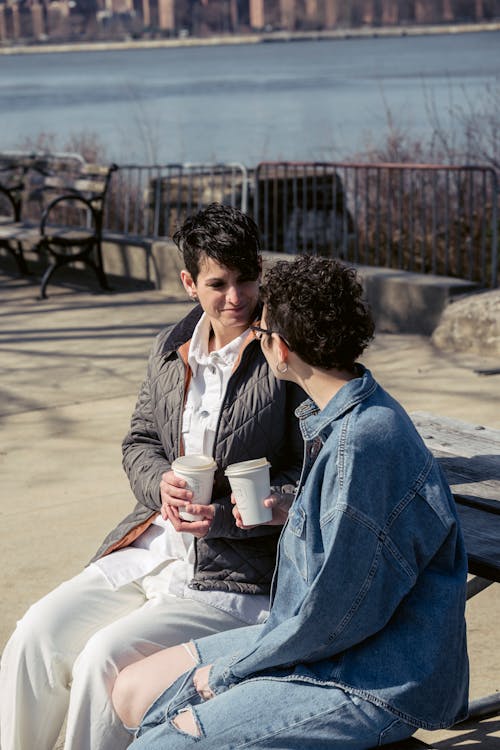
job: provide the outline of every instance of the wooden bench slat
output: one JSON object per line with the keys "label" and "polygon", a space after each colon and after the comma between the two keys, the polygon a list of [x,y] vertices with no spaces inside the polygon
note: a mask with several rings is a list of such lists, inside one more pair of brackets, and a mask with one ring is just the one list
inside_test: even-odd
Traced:
{"label": "wooden bench slat", "polygon": [[469,562],[469,572],[496,582],[500,582],[500,515],[486,512],[478,512],[477,508],[458,504],[457,509],[466,544]]}
{"label": "wooden bench slat", "polygon": [[81,174],[100,176],[107,178],[109,167],[104,165],[91,163],[87,163],[83,164],[81,170]]}
{"label": "wooden bench slat", "polygon": [[423,412],[412,412],[411,418],[425,441],[432,441],[432,448],[443,452],[466,457],[471,457],[480,454],[487,454],[498,455],[498,451],[500,435],[500,430],[479,425],[473,425],[463,421],[446,417],[441,417]]}
{"label": "wooden bench slat", "polygon": [[[73,240],[76,244],[80,241],[84,242],[94,237],[94,231],[81,227],[76,227],[54,226],[48,225],[46,228],[46,234],[47,238],[56,240],[61,239],[68,241]],[[29,227],[24,225],[6,227],[0,224],[0,240],[14,239],[21,242],[35,242],[40,240],[40,234],[38,226]]]}
{"label": "wooden bench slat", "polygon": [[[386,745],[383,746],[385,750],[424,750],[425,747],[428,750],[436,750],[433,745],[429,745],[418,739],[412,737],[406,740]],[[375,750],[375,748],[371,749]]]}
{"label": "wooden bench slat", "polygon": [[12,239],[18,241],[22,241],[23,239],[27,239],[31,236],[37,238],[39,237],[38,225],[36,224],[30,225],[19,222],[13,223],[0,224],[0,240],[7,240]]}
{"label": "wooden bench slat", "polygon": [[95,193],[97,197],[103,193],[106,187],[106,183],[104,179],[98,179],[87,177],[86,178],[78,177],[71,179],[66,179],[63,177],[51,177],[46,178],[43,189],[56,190],[62,194],[66,194],[70,195],[72,190],[83,193]]}
{"label": "wooden bench slat", "polygon": [[438,417],[422,412],[411,413],[412,419],[427,446],[437,458],[446,475],[454,494],[472,498],[482,498],[493,504],[500,503],[500,430],[479,425],[471,425],[462,421],[445,417]]}
{"label": "wooden bench slat", "polygon": [[74,186],[77,191],[84,193],[88,192],[98,194],[98,195],[102,194],[105,189],[105,180],[100,180],[87,178],[87,179],[80,178],[75,181]]}

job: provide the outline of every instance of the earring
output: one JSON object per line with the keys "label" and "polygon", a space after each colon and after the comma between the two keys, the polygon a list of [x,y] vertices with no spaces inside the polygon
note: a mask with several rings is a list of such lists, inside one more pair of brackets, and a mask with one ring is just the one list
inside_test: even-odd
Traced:
{"label": "earring", "polygon": [[[281,362],[283,363],[278,363],[276,366],[277,371],[281,374],[283,374],[287,372],[288,370],[288,366],[287,362]],[[281,368],[280,366],[281,364]]]}

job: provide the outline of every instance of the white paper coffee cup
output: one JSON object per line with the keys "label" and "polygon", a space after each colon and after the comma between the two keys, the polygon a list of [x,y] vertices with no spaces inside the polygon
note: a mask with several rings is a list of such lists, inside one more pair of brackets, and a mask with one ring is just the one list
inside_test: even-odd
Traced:
{"label": "white paper coffee cup", "polygon": [[265,457],[229,465],[226,469],[225,474],[228,478],[244,525],[258,525],[272,520],[272,509],[266,507],[263,502],[270,494],[270,464]]}
{"label": "white paper coffee cup", "polygon": [[[210,503],[212,496],[214,474],[217,465],[212,457],[199,454],[192,454],[179,457],[173,461],[171,468],[176,476],[186,481],[186,488],[193,492],[192,504],[201,504],[206,505]],[[203,518],[201,515],[193,514],[180,510],[179,514],[182,519],[190,521],[199,520]]]}

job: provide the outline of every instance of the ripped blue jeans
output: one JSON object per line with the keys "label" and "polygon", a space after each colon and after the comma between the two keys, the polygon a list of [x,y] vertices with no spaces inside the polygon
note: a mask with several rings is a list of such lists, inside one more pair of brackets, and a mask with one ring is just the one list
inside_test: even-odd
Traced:
{"label": "ripped blue jeans", "polygon": [[[193,747],[202,750],[239,750],[243,748],[301,750],[312,748],[316,750],[362,750],[402,740],[412,735],[417,730],[385,709],[328,684],[312,682],[300,677],[300,670],[278,670],[248,679],[208,701],[203,701],[194,688],[192,678],[197,666],[183,675],[158,698],[146,713],[130,750],[186,750]],[[212,663],[217,656],[248,645],[248,628],[229,631],[195,641],[201,665]],[[181,711],[192,711],[196,735],[178,729],[173,722]]]}

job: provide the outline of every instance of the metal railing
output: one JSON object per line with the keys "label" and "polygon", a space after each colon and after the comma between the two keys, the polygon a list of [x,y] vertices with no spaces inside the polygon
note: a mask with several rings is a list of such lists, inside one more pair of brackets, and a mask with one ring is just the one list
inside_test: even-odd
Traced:
{"label": "metal railing", "polygon": [[391,164],[264,162],[256,167],[254,185],[254,214],[262,233],[266,250],[331,255],[355,263],[465,278],[493,288],[498,282],[498,180],[493,168],[477,166],[445,166],[421,164]]}
{"label": "metal railing", "polygon": [[465,278],[493,288],[498,285],[498,179],[493,169],[480,166],[448,166],[421,164],[366,164],[360,163],[262,162],[252,171],[239,164],[169,164],[161,166],[124,165],[113,176],[105,216],[105,230],[131,238],[170,237],[187,216],[214,201],[233,205],[253,215],[261,229],[264,251],[331,255],[355,263]]}
{"label": "metal railing", "polygon": [[[264,251],[331,255],[353,263],[464,278],[492,288],[498,285],[499,195],[498,177],[492,168],[474,165],[454,166],[403,163],[263,162],[251,170],[239,163],[204,164],[124,165],[113,173],[104,211],[104,232],[125,241],[138,242],[171,236],[187,217],[214,201],[230,204],[252,215],[260,227]],[[7,170],[14,164],[21,168],[56,156],[84,162],[80,154],[26,154],[22,152],[6,152],[0,164]],[[23,214],[30,211],[29,201],[36,193],[36,173],[35,169],[23,198]]]}
{"label": "metal railing", "polygon": [[237,207],[246,212],[248,208],[248,177],[246,168],[240,164],[205,164],[185,163],[153,166],[123,165],[113,177],[104,218],[105,231],[118,233],[126,236],[155,238],[171,236],[187,217],[212,202],[223,202]]}

